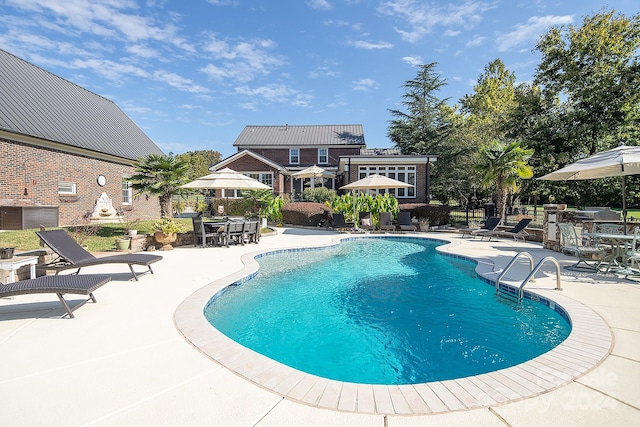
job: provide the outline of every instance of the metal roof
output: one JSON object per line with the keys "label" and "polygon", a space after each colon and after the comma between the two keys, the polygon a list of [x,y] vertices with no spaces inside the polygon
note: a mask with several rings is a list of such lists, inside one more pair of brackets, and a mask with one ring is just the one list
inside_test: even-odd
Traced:
{"label": "metal roof", "polygon": [[152,154],[163,154],[159,147],[113,102],[0,49],[0,129],[13,133],[20,134],[132,160]]}
{"label": "metal roof", "polygon": [[311,146],[340,146],[349,145],[364,146],[365,142],[362,125],[356,124],[348,125],[294,125],[272,126],[246,126],[235,141],[233,145],[237,147],[288,147]]}

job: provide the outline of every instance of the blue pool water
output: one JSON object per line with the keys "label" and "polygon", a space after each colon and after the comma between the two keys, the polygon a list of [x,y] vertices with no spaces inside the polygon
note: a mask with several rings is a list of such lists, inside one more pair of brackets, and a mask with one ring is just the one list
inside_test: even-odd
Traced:
{"label": "blue pool water", "polygon": [[377,384],[410,384],[469,376],[512,366],[537,356],[556,346],[568,336],[571,327],[564,318],[543,304],[526,300],[518,303],[496,295],[493,287],[477,278],[474,263],[436,253],[435,247],[443,243],[425,239],[395,237],[346,240],[335,247],[266,255],[258,259],[261,268],[254,277],[238,286],[227,287],[210,301],[205,310],[205,315],[211,324],[230,338],[251,349],[301,371],[340,381]]}

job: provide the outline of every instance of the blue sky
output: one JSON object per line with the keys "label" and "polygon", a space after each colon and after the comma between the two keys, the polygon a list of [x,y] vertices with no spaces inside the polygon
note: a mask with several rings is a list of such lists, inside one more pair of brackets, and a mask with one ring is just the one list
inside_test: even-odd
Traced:
{"label": "blue sky", "polygon": [[[234,153],[233,142],[245,125],[363,124],[368,148],[392,146],[386,135],[391,109],[401,109],[402,84],[416,76],[416,64],[435,62],[447,83],[440,95],[454,104],[471,89],[487,63],[499,57],[521,82],[530,81],[540,56],[533,50],[537,38],[553,25],[581,24],[583,17],[609,8],[608,2],[592,0],[523,1],[301,0],[0,0],[0,48],[114,101],[166,154],[209,149],[219,151],[225,157]],[[638,0],[615,0],[610,6],[628,16],[639,13]]]}

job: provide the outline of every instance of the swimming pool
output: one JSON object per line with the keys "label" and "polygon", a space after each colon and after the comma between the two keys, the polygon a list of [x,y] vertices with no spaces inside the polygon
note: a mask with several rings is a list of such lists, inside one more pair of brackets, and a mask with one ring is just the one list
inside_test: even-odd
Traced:
{"label": "swimming pool", "polygon": [[496,296],[493,288],[475,276],[475,263],[438,254],[434,248],[443,243],[426,239],[377,237],[351,239],[329,248],[271,254],[259,257],[260,269],[255,276],[238,286],[227,287],[213,297],[205,309],[206,318],[219,330],[244,346],[301,371],[340,381],[375,384],[410,384],[464,377],[505,368],[535,357],[556,346],[568,336],[571,327],[559,313],[541,304],[526,300],[520,304]]}

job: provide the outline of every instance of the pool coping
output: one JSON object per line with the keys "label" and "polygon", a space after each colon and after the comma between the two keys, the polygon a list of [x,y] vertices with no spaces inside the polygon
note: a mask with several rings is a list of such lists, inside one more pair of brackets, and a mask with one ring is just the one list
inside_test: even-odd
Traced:
{"label": "pool coping", "polygon": [[[552,289],[537,288],[525,292],[560,306],[569,316],[572,326],[571,334],[559,346],[529,361],[493,372],[463,378],[408,385],[383,385],[361,384],[337,381],[302,372],[278,362],[236,343],[213,327],[202,313],[212,297],[229,285],[242,282],[256,273],[258,266],[256,259],[266,253],[307,250],[307,247],[298,246],[274,250],[256,251],[242,256],[243,267],[240,271],[210,283],[194,292],[179,305],[174,314],[175,326],[185,339],[205,356],[250,382],[290,400],[314,407],[353,413],[393,415],[423,415],[475,409],[500,405],[540,395],[565,385],[592,370],[611,352],[614,338],[609,327],[601,317],[583,304],[571,299]],[[476,270],[480,277],[489,282],[498,274],[490,258],[474,258],[451,251],[461,242],[416,235],[406,237],[441,241],[446,244],[437,248],[440,252],[455,257],[477,262]],[[347,239],[398,237],[399,236],[368,235],[364,236],[341,236],[324,245],[314,245],[313,248],[333,246]]]}

